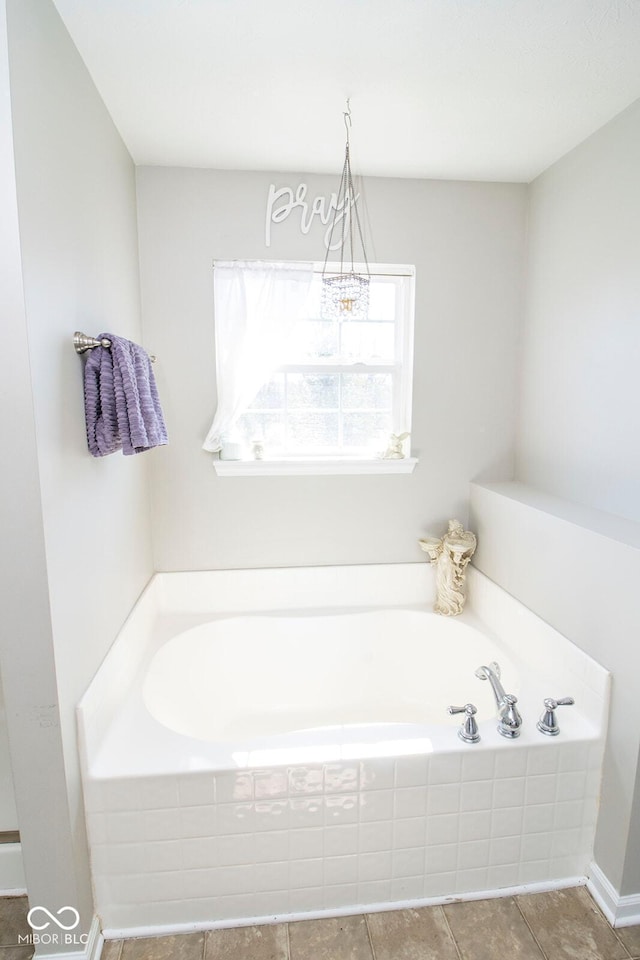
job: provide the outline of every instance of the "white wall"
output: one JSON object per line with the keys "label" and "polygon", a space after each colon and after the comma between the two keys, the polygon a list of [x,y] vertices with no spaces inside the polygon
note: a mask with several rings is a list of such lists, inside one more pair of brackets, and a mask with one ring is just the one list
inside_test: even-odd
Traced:
{"label": "white wall", "polygon": [[[11,103],[24,296],[22,330],[17,313],[7,318],[29,355],[20,367],[20,353],[3,348],[3,360],[12,366],[13,400],[2,405],[3,425],[13,432],[19,396],[25,396],[25,417],[33,407],[31,431],[38,448],[30,463],[29,483],[13,484],[12,516],[19,518],[29,495],[33,514],[23,522],[32,535],[20,541],[21,578],[13,584],[21,607],[38,606],[40,589],[48,625],[36,634],[28,623],[5,638],[3,674],[16,698],[22,672],[31,671],[25,687],[38,683],[48,689],[39,712],[24,716],[33,748],[40,738],[54,738],[63,763],[61,782],[27,756],[15,783],[30,894],[38,883],[38,902],[50,907],[73,904],[89,919],[92,908],[76,744],[75,707],[152,570],[146,488],[147,456],[94,459],[88,454],[84,422],[81,361],[71,346],[75,328],[93,335],[107,329],[140,341],[134,165],[50,0],[7,0],[7,13]],[[51,836],[48,844],[26,856],[32,824],[29,811],[35,809]],[[60,834],[43,814],[63,802],[68,824]],[[15,543],[2,539],[3,569],[16,565]],[[20,723],[10,730],[12,757],[21,762]],[[49,636],[49,656],[38,654]],[[38,877],[51,879],[50,890]]]}
{"label": "white wall", "polygon": [[521,412],[517,436],[517,477],[553,494],[638,521],[640,517],[640,393],[638,373],[640,366],[640,211],[640,101],[638,101],[534,181],[530,191],[527,317],[523,340]]}
{"label": "white wall", "polygon": [[[18,823],[14,791],[13,778],[10,761],[8,735],[1,672],[0,670],[0,832],[18,829]],[[0,891],[3,887],[1,873],[0,875]]]}
{"label": "white wall", "polygon": [[368,178],[364,185],[369,225],[368,254],[371,261],[416,264],[416,302],[413,446],[421,461],[411,477],[218,478],[210,455],[200,449],[216,407],[212,259],[324,259],[323,226],[317,222],[306,237],[301,233],[299,215],[272,226],[272,246],[265,245],[265,209],[270,182],[295,188],[302,181],[308,183],[308,199],[337,190],[338,177],[152,168],[137,169],[143,315],[146,343],[159,356],[158,371],[171,440],[166,455],[153,461],[153,532],[156,567],[166,570],[412,561],[422,557],[416,540],[427,532],[441,533],[451,515],[466,521],[469,481],[476,476],[486,479],[511,475],[514,434],[515,360],[520,317],[526,186]]}
{"label": "white wall", "polygon": [[[517,435],[517,478],[549,492],[636,522],[640,521],[640,274],[640,100],[541,175],[531,186],[527,289],[527,312],[523,339],[521,409]],[[632,696],[627,673],[640,627],[639,612],[624,630],[610,639],[617,666],[614,676],[614,697]],[[628,856],[619,884],[622,894],[640,893],[640,859]],[[630,850],[640,848],[640,794],[636,793],[629,838]],[[586,590],[584,615],[592,622],[605,616],[600,597]],[[618,601],[607,600],[604,607],[618,612]],[[640,563],[640,543],[629,562]],[[603,581],[600,589],[603,600],[608,594]],[[640,717],[634,732],[640,736]]]}
{"label": "white wall", "polygon": [[[5,0],[0,3],[0,92],[3,116],[10,121],[0,124],[0,256],[3,271],[0,287],[3,345],[0,355],[0,395],[2,400],[0,422],[0,447],[11,454],[4,459],[0,483],[0,512],[2,575],[0,579],[0,608],[2,619],[0,654],[9,741],[20,822],[24,865],[36,903],[46,896],[54,908],[76,899],[77,889],[72,862],[71,833],[59,728],[40,493],[20,253],[11,116]],[[36,789],[39,778],[47,791]],[[46,804],[46,821],[41,813]]]}
{"label": "white wall", "polygon": [[[471,486],[471,524],[479,539],[474,564],[612,673],[611,709],[595,848],[595,860],[615,889],[623,896],[640,893],[640,861],[629,854],[637,848],[640,799],[636,778],[640,740],[640,701],[637,682],[640,675],[639,614],[637,603],[637,585],[640,580],[640,525],[556,498],[518,482]],[[555,698],[574,695],[572,690],[550,689],[548,695]],[[554,664],[549,663],[549,677],[553,677]]]}
{"label": "white wall", "polygon": [[[488,575],[610,669],[613,674],[611,725],[595,860],[619,895],[636,897],[640,892],[640,774],[637,770],[640,727],[637,684],[640,617],[636,600],[640,563],[640,377],[640,179],[640,100],[541,175],[530,187],[526,307],[521,360],[520,412],[516,436],[516,474],[520,492],[475,487],[472,500],[472,521],[482,534],[475,562]],[[546,504],[539,491],[563,499]]]}

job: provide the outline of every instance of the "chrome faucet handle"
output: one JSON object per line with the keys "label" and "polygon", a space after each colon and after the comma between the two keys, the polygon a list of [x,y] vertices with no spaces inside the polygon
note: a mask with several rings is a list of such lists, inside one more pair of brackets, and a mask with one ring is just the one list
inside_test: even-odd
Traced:
{"label": "chrome faucet handle", "polygon": [[460,739],[468,743],[476,743],[480,740],[480,736],[475,718],[477,710],[476,706],[468,702],[466,705],[460,707],[456,706],[450,706],[446,709],[450,715],[464,713],[465,717],[464,722],[457,732]]}
{"label": "chrome faucet handle", "polygon": [[546,698],[544,701],[545,710],[536,725],[538,730],[542,733],[549,736],[556,736],[559,732],[559,727],[555,715],[555,711],[558,706],[567,705],[573,705],[576,701],[571,697],[560,698],[562,699]]}
{"label": "chrome faucet handle", "polygon": [[500,717],[497,729],[500,734],[507,738],[514,739],[520,735],[520,728],[522,725],[522,718],[515,705],[519,699],[513,695],[505,694],[503,701],[503,705],[500,711]]}

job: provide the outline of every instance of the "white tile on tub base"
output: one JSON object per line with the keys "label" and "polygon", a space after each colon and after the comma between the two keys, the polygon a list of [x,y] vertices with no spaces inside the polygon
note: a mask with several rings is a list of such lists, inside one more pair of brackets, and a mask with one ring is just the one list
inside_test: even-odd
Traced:
{"label": "white tile on tub base", "polygon": [[427,788],[422,786],[408,787],[396,788],[394,802],[394,818],[397,819],[420,817],[425,815],[427,804]]}
{"label": "white tile on tub base", "polygon": [[481,780],[479,781],[470,781],[461,783],[460,804],[461,813],[474,811],[491,810],[493,798],[493,781],[489,780]]}
{"label": "white tile on tub base", "polygon": [[324,835],[323,829],[319,827],[295,829],[290,831],[290,856],[292,860],[301,860],[317,858],[321,857],[323,853]]}
{"label": "white tile on tub base", "polygon": [[358,887],[356,883],[344,883],[325,886],[323,896],[323,905],[324,909],[336,909],[352,907],[358,902]]}
{"label": "white tile on tub base", "polygon": [[506,808],[492,811],[491,818],[491,837],[499,837],[520,835],[522,831],[523,813],[523,807],[519,806],[518,807]]}
{"label": "white tile on tub base", "polygon": [[496,752],[492,750],[485,750],[475,751],[471,749],[462,756],[461,775],[463,782],[478,781],[488,780],[493,782],[496,757]]}
{"label": "white tile on tub base", "polygon": [[356,823],[358,819],[359,807],[357,794],[342,794],[340,795],[330,795],[324,797],[324,820],[326,825],[332,825],[352,823]]}
{"label": "white tile on tub base", "polygon": [[429,764],[428,781],[430,786],[438,784],[458,784],[461,778],[462,756],[459,752],[446,754],[435,754],[429,758]]}
{"label": "white tile on tub base", "polygon": [[521,863],[519,870],[519,882],[523,884],[542,883],[549,875],[550,870],[548,858],[547,859],[533,860]]}
{"label": "white tile on tub base", "polygon": [[289,831],[281,830],[283,831],[267,831],[253,835],[253,859],[256,864],[264,862],[288,861],[290,858],[290,850],[291,844]]}
{"label": "white tile on tub base", "polygon": [[450,843],[448,844],[434,845],[427,848],[426,853],[426,876],[444,874],[453,874],[457,866],[458,852],[458,847],[456,843]]}
{"label": "white tile on tub base", "polygon": [[389,758],[364,760],[360,762],[360,791],[390,789],[394,787],[394,762]]}
{"label": "white tile on tub base", "polygon": [[343,824],[335,826],[326,827],[324,833],[324,856],[329,858],[349,854],[357,854],[359,847],[359,831],[358,824]]}
{"label": "white tile on tub base", "polygon": [[290,870],[290,883],[292,892],[300,888],[321,887],[324,881],[324,860],[319,856],[318,858],[298,860],[291,863]]}
{"label": "white tile on tub base", "polygon": [[378,880],[360,881],[358,884],[358,902],[367,905],[384,903],[391,900],[391,879]]}
{"label": "white tile on tub base", "polygon": [[359,788],[359,761],[350,761],[350,762],[338,764],[328,763],[324,765],[324,794],[341,793],[355,793]]}
{"label": "white tile on tub base", "polygon": [[365,821],[390,820],[393,818],[394,797],[394,790],[379,790],[361,793],[359,800],[359,818],[361,822]]}
{"label": "white tile on tub base", "polygon": [[427,812],[429,816],[441,814],[450,814],[459,810],[461,789],[459,783],[446,783],[444,784],[437,784],[429,787],[427,798]]}
{"label": "white tile on tub base", "polygon": [[549,738],[537,746],[529,748],[528,753],[527,775],[530,777],[553,774],[557,772],[559,760],[559,751],[555,749],[556,745],[551,738]]}
{"label": "white tile on tub base", "polygon": [[459,814],[459,825],[458,836],[461,843],[468,841],[480,840],[490,835],[491,817],[491,810],[480,810],[473,812],[467,812]]}
{"label": "white tile on tub base", "polygon": [[543,833],[552,830],[555,817],[555,803],[547,803],[545,804],[533,804],[525,806],[523,814],[523,821],[522,825],[523,835]]}
{"label": "white tile on tub base", "polygon": [[497,779],[494,784],[493,797],[493,808],[498,809],[506,807],[515,807],[523,804],[524,800],[526,781],[524,777]]}
{"label": "white tile on tub base", "polygon": [[253,895],[253,907],[256,916],[279,915],[290,912],[289,892],[287,888],[286,890],[281,890],[257,892]]}
{"label": "white tile on tub base", "polygon": [[[490,840],[483,839],[460,843],[458,846],[458,871],[468,871],[487,867],[489,862]],[[476,886],[475,890],[487,885],[483,883],[480,887]]]}
{"label": "white tile on tub base", "polygon": [[390,851],[362,854],[358,859],[358,880],[361,882],[386,879],[391,877],[392,862],[392,855]]}
{"label": "white tile on tub base", "polygon": [[324,858],[324,884],[330,886],[344,884],[355,884],[359,878],[359,872],[363,859],[380,856],[377,854],[365,854],[362,858],[354,854],[342,856]]}
{"label": "white tile on tub base", "polygon": [[496,752],[495,760],[494,775],[496,779],[524,777],[527,771],[528,761],[528,749],[518,749],[514,750],[504,750]]}
{"label": "white tile on tub base", "polygon": [[196,774],[180,775],[178,779],[178,803],[180,807],[193,806],[204,806],[213,804],[215,800],[215,778],[211,772]]}
{"label": "white tile on tub base", "polygon": [[435,844],[452,844],[457,842],[459,829],[459,818],[457,814],[446,813],[439,815],[429,815],[427,819],[426,830],[426,841],[428,845]]}
{"label": "white tile on tub base", "polygon": [[250,867],[251,871],[253,890],[258,893],[289,889],[290,861],[280,861],[276,862],[256,863]]}
{"label": "white tile on tub base", "polygon": [[423,896],[424,886],[424,875],[416,876],[398,877],[391,880],[391,899],[398,902],[419,900]]}
{"label": "white tile on tub base", "polygon": [[[217,863],[221,865],[224,862],[221,851],[224,838],[213,837],[209,838],[187,838],[179,841],[179,854],[182,866],[185,870],[205,868]],[[165,869],[159,862],[163,856],[163,848],[167,844],[158,842],[150,845],[149,869]],[[241,862],[236,849],[231,862],[237,863]],[[251,860],[253,860],[253,850],[251,850]],[[158,865],[152,866],[153,861]]]}
{"label": "white tile on tub base", "polygon": [[550,832],[541,832],[539,833],[533,833],[522,838],[520,856],[523,863],[535,862],[542,860],[547,860],[551,857],[552,835]]}
{"label": "white tile on tub base", "polygon": [[296,798],[290,799],[289,806],[289,822],[291,828],[322,828],[324,824],[324,807],[320,798],[315,797],[310,799]]}
{"label": "white tile on tub base", "polygon": [[426,756],[409,756],[407,757],[398,757],[395,761],[395,783],[389,784],[397,788],[408,787],[417,787],[426,786],[428,774],[428,764]]}
{"label": "white tile on tub base", "polygon": [[517,862],[501,864],[489,867],[487,873],[487,879],[489,888],[495,890],[500,890],[501,888],[512,887],[516,885],[518,881],[519,871],[519,865]]}
{"label": "white tile on tub base", "polygon": [[289,908],[292,913],[305,916],[317,909],[317,905],[323,901],[324,889],[321,885],[313,887],[303,887],[291,890],[289,894]]}
{"label": "white tile on tub base", "polygon": [[486,890],[488,885],[488,867],[470,867],[456,872],[455,893],[458,894],[472,893],[479,890]]}
{"label": "white tile on tub base", "polygon": [[[426,817],[408,818],[392,823],[360,824],[361,836],[360,852],[388,849],[392,847],[396,850],[424,845],[426,841]],[[367,830],[371,831],[371,845],[366,846]]]}
{"label": "white tile on tub base", "polygon": [[451,893],[455,888],[455,884],[456,876],[455,872],[434,873],[425,877],[424,888],[424,897],[429,901],[449,899],[453,899],[456,895]]}
{"label": "white tile on tub base", "polygon": [[513,837],[495,838],[490,841],[489,860],[488,860],[490,866],[508,865],[515,865],[520,861],[522,841],[519,836]]}
{"label": "white tile on tub base", "polygon": [[421,847],[419,848],[409,848],[392,852],[392,878],[395,879],[420,876],[423,880],[425,869],[425,849]]}

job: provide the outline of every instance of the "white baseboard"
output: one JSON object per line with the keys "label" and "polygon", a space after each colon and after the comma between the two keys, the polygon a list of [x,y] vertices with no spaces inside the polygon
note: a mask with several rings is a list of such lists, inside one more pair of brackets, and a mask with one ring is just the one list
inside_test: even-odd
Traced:
{"label": "white baseboard", "polygon": [[26,894],[26,882],[23,867],[21,843],[2,843],[0,847],[0,896],[17,896]]}
{"label": "white baseboard", "polygon": [[589,877],[587,883],[587,888],[610,923],[614,927],[622,927],[640,924],[640,894],[621,896],[615,889],[609,880],[596,863],[592,862],[589,869]]}
{"label": "white baseboard", "polygon": [[94,916],[88,935],[86,944],[81,944],[80,949],[76,949],[52,953],[38,952],[37,955],[38,960],[99,960],[101,954],[104,941],[100,928],[98,917]]}

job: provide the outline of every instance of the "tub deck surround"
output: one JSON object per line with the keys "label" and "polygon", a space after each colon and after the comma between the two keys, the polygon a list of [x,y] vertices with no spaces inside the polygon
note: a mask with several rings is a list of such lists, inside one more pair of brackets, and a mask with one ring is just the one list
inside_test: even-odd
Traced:
{"label": "tub deck surround", "polygon": [[[431,614],[433,576],[424,564],[157,575],[140,599],[78,710],[85,801],[97,909],[107,934],[140,933],[379,909],[517,889],[573,883],[585,876],[592,853],[608,697],[608,673],[475,570],[469,569],[469,603],[463,616],[451,620]],[[501,663],[506,690],[517,694],[524,721],[521,738],[511,743],[498,735],[490,685],[473,677],[476,667],[494,658]],[[477,702],[481,743],[464,745],[455,734],[461,718],[446,715],[449,702]],[[559,714],[561,735],[548,739],[535,730],[545,697],[569,695],[577,702]],[[207,709],[207,683],[200,680],[207,657],[209,671],[224,673],[225,695],[217,691],[225,719]],[[267,709],[265,691],[283,699],[289,684],[294,692],[290,721]],[[308,646],[308,679],[292,668],[294,643]],[[247,637],[248,614],[259,627],[263,646]],[[186,700],[191,676],[196,707],[189,712]],[[340,695],[333,714],[331,693],[332,680]],[[323,661],[333,666],[320,684]],[[222,643],[224,663],[211,652]]]}

